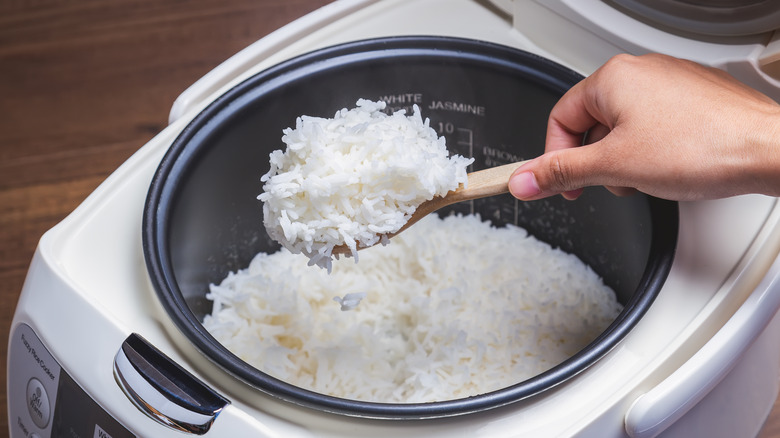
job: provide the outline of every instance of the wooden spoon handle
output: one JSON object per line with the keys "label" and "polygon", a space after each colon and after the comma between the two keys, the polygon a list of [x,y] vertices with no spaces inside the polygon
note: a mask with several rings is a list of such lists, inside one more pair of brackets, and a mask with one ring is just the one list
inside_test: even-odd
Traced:
{"label": "wooden spoon handle", "polygon": [[429,214],[449,205],[460,202],[508,193],[508,183],[510,176],[526,161],[520,161],[469,173],[466,187],[461,186],[457,189],[448,193],[442,197],[436,197],[421,204],[415,211],[404,226],[398,232],[388,235],[391,237],[399,233]]}
{"label": "wooden spoon handle", "polygon": [[[484,169],[476,172],[469,173],[466,187],[461,186],[457,189],[448,193],[442,197],[436,197],[419,205],[407,222],[397,232],[387,235],[393,237],[406,229],[424,217],[444,207],[455,203],[502,194],[508,192],[508,182],[510,177],[525,161]],[[333,254],[347,254],[351,251],[344,245],[333,247]]]}
{"label": "wooden spoon handle", "polygon": [[485,169],[468,174],[468,183],[465,189],[461,186],[453,193],[447,194],[444,198],[450,200],[451,198],[451,203],[459,202],[502,194],[508,192],[508,183],[510,176],[526,161],[522,161]]}

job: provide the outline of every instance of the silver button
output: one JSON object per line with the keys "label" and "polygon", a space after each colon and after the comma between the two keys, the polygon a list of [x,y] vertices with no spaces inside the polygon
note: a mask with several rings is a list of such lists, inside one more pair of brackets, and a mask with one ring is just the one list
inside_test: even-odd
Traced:
{"label": "silver button", "polygon": [[51,408],[46,390],[41,382],[37,378],[33,378],[28,382],[27,389],[27,406],[32,420],[35,425],[42,429],[46,428],[50,420]]}

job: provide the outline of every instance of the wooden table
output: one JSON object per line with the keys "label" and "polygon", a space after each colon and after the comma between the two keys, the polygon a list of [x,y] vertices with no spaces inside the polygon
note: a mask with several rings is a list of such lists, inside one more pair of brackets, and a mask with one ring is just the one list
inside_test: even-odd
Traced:
{"label": "wooden table", "polygon": [[[0,353],[0,370],[5,376],[8,333],[13,313],[32,254],[41,235],[75,208],[108,175],[166,125],[171,103],[186,87],[234,53],[286,23],[329,2],[325,0],[193,0],[186,2],[150,0],[77,1],[0,1]],[[776,407],[760,437],[780,438],[780,407]],[[0,387],[0,411],[6,412],[6,387],[4,378]],[[9,429],[5,413],[0,419],[0,437]]]}

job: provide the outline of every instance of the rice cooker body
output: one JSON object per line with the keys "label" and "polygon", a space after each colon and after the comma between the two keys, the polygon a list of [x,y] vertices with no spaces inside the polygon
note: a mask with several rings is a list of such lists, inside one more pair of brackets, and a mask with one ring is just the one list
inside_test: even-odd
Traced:
{"label": "rice cooker body", "polygon": [[298,388],[272,377],[243,362],[213,338],[200,324],[212,305],[205,297],[210,283],[219,283],[229,272],[243,269],[257,252],[275,252],[279,246],[269,238],[262,227],[262,207],[256,196],[262,191],[261,176],[269,170],[268,153],[283,147],[280,135],[301,115],[331,117],[340,108],[353,107],[359,98],[387,101],[391,111],[419,106],[423,116],[444,137],[451,152],[475,157],[474,170],[534,157],[543,152],[548,113],[563,93],[583,78],[576,73],[537,55],[490,43],[447,37],[391,37],[354,42],[320,50],[283,62],[244,81],[215,100],[190,122],[165,154],[150,187],[144,211],[143,240],[147,266],[158,297],[177,327],[198,349],[233,376],[266,393],[297,404],[336,413],[373,418],[426,418],[466,414],[505,405],[548,389],[584,370],[613,348],[641,318],[661,288],[672,263],[677,236],[678,221],[677,204],[641,195],[620,199],[601,189],[590,189],[575,203],[557,198],[521,204],[509,195],[453,206],[440,214],[477,213],[499,226],[510,223],[524,227],[536,237],[577,256],[594,269],[616,292],[625,309],[602,335],[570,359],[540,375],[502,390],[465,399],[422,404],[383,404],[340,399]]}

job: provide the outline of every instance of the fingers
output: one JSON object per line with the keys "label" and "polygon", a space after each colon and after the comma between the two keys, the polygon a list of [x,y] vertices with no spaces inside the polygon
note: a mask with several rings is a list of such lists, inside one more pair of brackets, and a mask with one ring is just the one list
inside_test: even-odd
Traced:
{"label": "fingers", "polygon": [[591,78],[587,78],[570,89],[559,101],[551,111],[548,123],[545,154],[520,168],[510,180],[510,192],[516,197],[523,200],[534,200],[558,194],[571,201],[579,197],[583,191],[582,187],[588,182],[584,178],[591,166],[584,161],[592,151],[580,150],[584,140],[590,143],[598,141],[608,135],[609,130],[593,102]]}
{"label": "fingers", "polygon": [[612,193],[618,196],[628,196],[637,192],[636,188],[614,185],[609,185],[616,182],[613,174],[615,167],[613,163],[601,156],[599,148],[601,144],[550,152],[528,162],[516,170],[509,181],[509,189],[511,194],[519,199],[529,201],[560,194],[567,200],[576,200],[583,192],[583,188],[588,186],[603,185]]}
{"label": "fingers", "polygon": [[604,67],[574,86],[556,103],[549,116],[545,149],[545,154],[521,167],[510,180],[510,192],[519,199],[534,200],[558,194],[571,201],[581,195],[584,187],[591,185],[604,185],[614,194],[622,196],[635,192],[633,188],[620,186],[620,180],[615,178],[616,156],[610,152],[612,145],[621,140],[610,137],[612,130],[621,123],[625,102],[625,87],[626,69],[632,69],[636,61],[635,57],[626,55],[613,57]]}
{"label": "fingers", "polygon": [[617,196],[623,197],[628,196],[635,194],[638,190],[634,188],[628,187],[606,186],[607,190],[613,194]]}
{"label": "fingers", "polygon": [[592,179],[598,176],[598,166],[594,165],[595,151],[588,146],[583,147],[553,151],[547,153],[530,161],[517,169],[509,181],[509,189],[511,194],[521,200],[535,200],[558,194],[562,194],[566,199],[573,200],[580,196],[583,187],[592,184]]}
{"label": "fingers", "polygon": [[595,126],[604,126],[592,102],[592,78],[586,78],[568,91],[556,104],[551,111],[548,121],[546,151],[558,150],[577,147],[582,145],[585,133]]}

